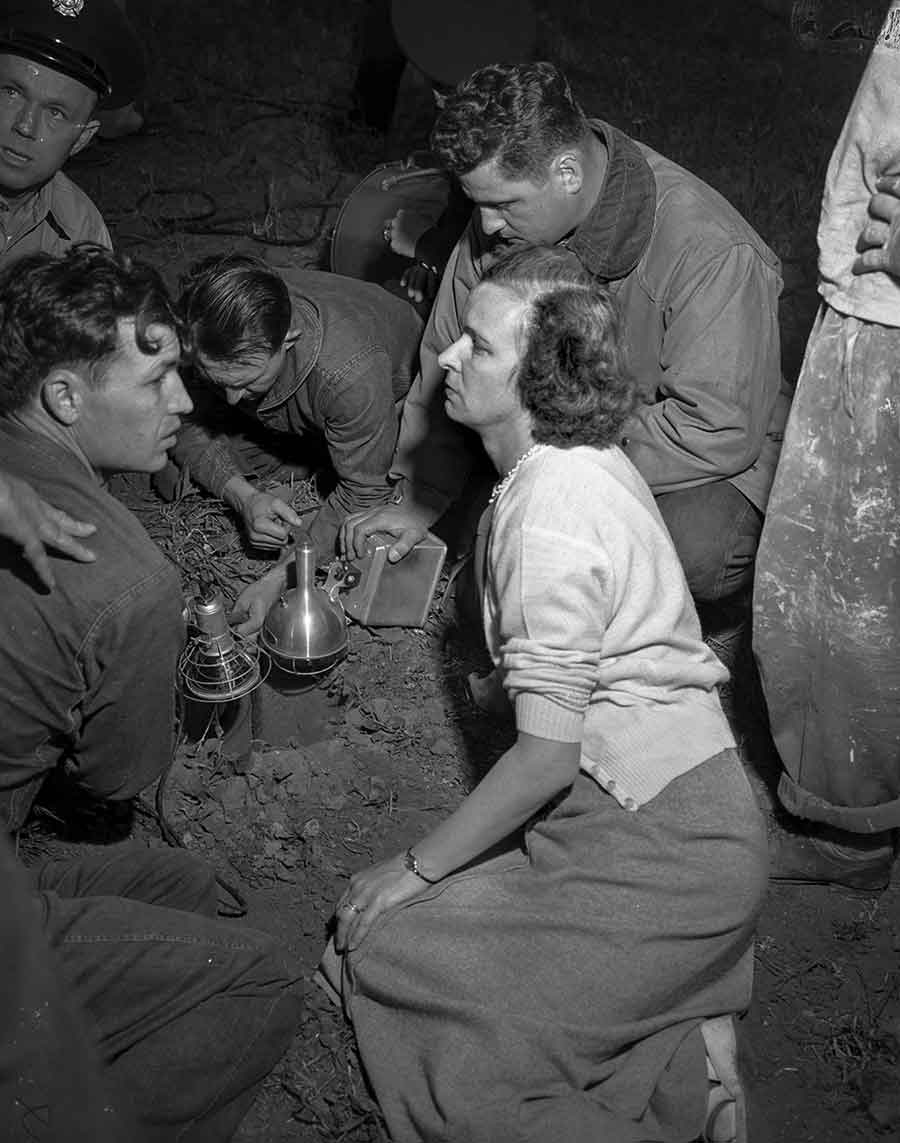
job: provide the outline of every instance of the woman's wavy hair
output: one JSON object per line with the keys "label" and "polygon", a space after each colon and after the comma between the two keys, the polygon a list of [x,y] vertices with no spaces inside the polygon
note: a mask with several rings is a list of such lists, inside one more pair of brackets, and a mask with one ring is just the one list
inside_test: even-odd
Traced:
{"label": "woman's wavy hair", "polygon": [[151,326],[164,326],[179,334],[179,323],[164,282],[152,266],[94,244],[78,242],[60,257],[39,251],[20,260],[0,275],[0,415],[5,416],[21,410],[35,397],[48,373],[55,367],[83,367],[89,385],[102,389],[109,364],[121,348],[119,321],[134,321],[134,340],[143,354],[156,355],[161,345],[150,337]]}
{"label": "woman's wavy hair", "polygon": [[561,247],[525,247],[509,253],[492,265],[481,281],[508,291],[527,303],[519,333],[520,358],[515,379],[521,404],[531,416],[534,441],[566,448],[587,444],[604,449],[619,442],[623,425],[638,403],[637,387],[626,367],[620,341],[620,328],[616,307],[608,292],[597,282],[570,251]]}
{"label": "woman's wavy hair", "polygon": [[284,280],[264,262],[250,255],[213,256],[193,264],[181,280],[178,306],[184,325],[188,352],[194,357],[201,354],[213,361],[239,363],[256,354],[277,352],[289,331],[292,312],[291,300]]}
{"label": "woman's wavy hair", "polygon": [[493,64],[480,69],[461,83],[447,96],[433,128],[430,145],[445,167],[457,176],[466,175],[484,162],[495,161],[500,172],[507,178],[525,178],[538,183],[544,182],[551,159],[564,147],[583,145],[591,133],[590,126],[565,77],[551,62],[536,62],[522,65]]}

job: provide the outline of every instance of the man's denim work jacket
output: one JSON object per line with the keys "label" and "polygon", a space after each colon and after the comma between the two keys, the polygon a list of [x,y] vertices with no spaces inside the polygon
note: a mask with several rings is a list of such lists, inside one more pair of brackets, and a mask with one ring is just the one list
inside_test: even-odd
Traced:
{"label": "man's denim work jacket", "polygon": [[[279,271],[288,286],[293,306],[292,328],[303,330],[299,339],[288,351],[283,369],[260,404],[234,407],[271,430],[300,438],[310,433],[324,440],[337,481],[314,525],[317,542],[332,542],[345,515],[381,505],[389,500],[393,489],[388,477],[398,431],[397,403],[404,398],[417,369],[422,323],[411,305],[374,284],[320,271],[289,269]],[[188,463],[193,479],[219,497],[228,481],[242,472],[224,434],[217,434],[195,419],[183,428],[173,454],[180,464]],[[303,444],[298,442],[298,461],[303,458]]]}
{"label": "man's denim work jacket", "polygon": [[[791,393],[781,379],[778,298],[781,286],[779,260],[724,197],[689,172],[600,120],[590,121],[608,149],[608,166],[597,201],[585,221],[563,242],[614,296],[618,305],[628,366],[637,380],[644,402],[625,427],[622,445],[656,495],[727,479],[759,509],[764,510],[778,456]],[[440,513],[459,495],[471,464],[462,431],[445,415],[439,353],[458,338],[467,297],[493,260],[510,246],[482,234],[477,209],[450,258],[420,348],[421,368],[405,404],[393,471],[407,479],[406,498]]]}
{"label": "man's denim work jacket", "polygon": [[152,782],[172,760],[175,674],[183,640],[182,598],[178,574],[133,514],[102,488],[99,479],[76,454],[48,439],[0,419],[0,452],[5,470],[28,481],[39,495],[75,518],[97,525],[88,542],[97,561],[85,564],[50,553],[56,585],[50,593],[42,588],[16,545],[0,539],[0,728],[0,829],[20,827],[45,776],[62,763],[90,793],[115,800],[129,799]]}

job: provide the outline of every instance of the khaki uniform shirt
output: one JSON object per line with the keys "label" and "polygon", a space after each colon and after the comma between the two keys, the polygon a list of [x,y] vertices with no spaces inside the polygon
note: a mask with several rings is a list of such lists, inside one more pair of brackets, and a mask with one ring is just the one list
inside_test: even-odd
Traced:
{"label": "khaki uniform shirt", "polygon": [[111,249],[112,244],[108,230],[99,212],[89,197],[62,172],[58,172],[34,194],[23,201],[8,202],[0,195],[0,270],[28,255],[39,251],[61,256],[74,242],[89,241]]}

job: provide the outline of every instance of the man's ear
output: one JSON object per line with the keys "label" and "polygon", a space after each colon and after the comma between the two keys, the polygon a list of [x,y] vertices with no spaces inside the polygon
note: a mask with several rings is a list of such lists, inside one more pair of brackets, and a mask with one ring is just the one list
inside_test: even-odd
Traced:
{"label": "man's ear", "polygon": [[77,154],[85,148],[93,138],[101,124],[99,120],[91,120],[84,126],[69,153],[70,156]]}
{"label": "man's ear", "polygon": [[70,369],[55,368],[48,375],[41,386],[41,400],[43,407],[52,419],[63,426],[70,427],[76,423],[81,415],[84,400],[83,393],[85,383],[78,373]]}
{"label": "man's ear", "polygon": [[580,156],[573,152],[563,152],[555,157],[552,163],[551,170],[552,176],[564,192],[571,195],[579,193],[584,183],[584,169]]}

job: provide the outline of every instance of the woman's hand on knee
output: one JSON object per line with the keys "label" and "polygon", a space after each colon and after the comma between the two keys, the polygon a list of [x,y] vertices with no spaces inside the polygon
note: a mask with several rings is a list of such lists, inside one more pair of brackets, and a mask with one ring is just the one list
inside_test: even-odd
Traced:
{"label": "woman's hand on knee", "polygon": [[355,874],[335,907],[335,947],[340,954],[352,951],[358,947],[381,915],[420,895],[426,886],[421,878],[406,868],[402,854]]}

